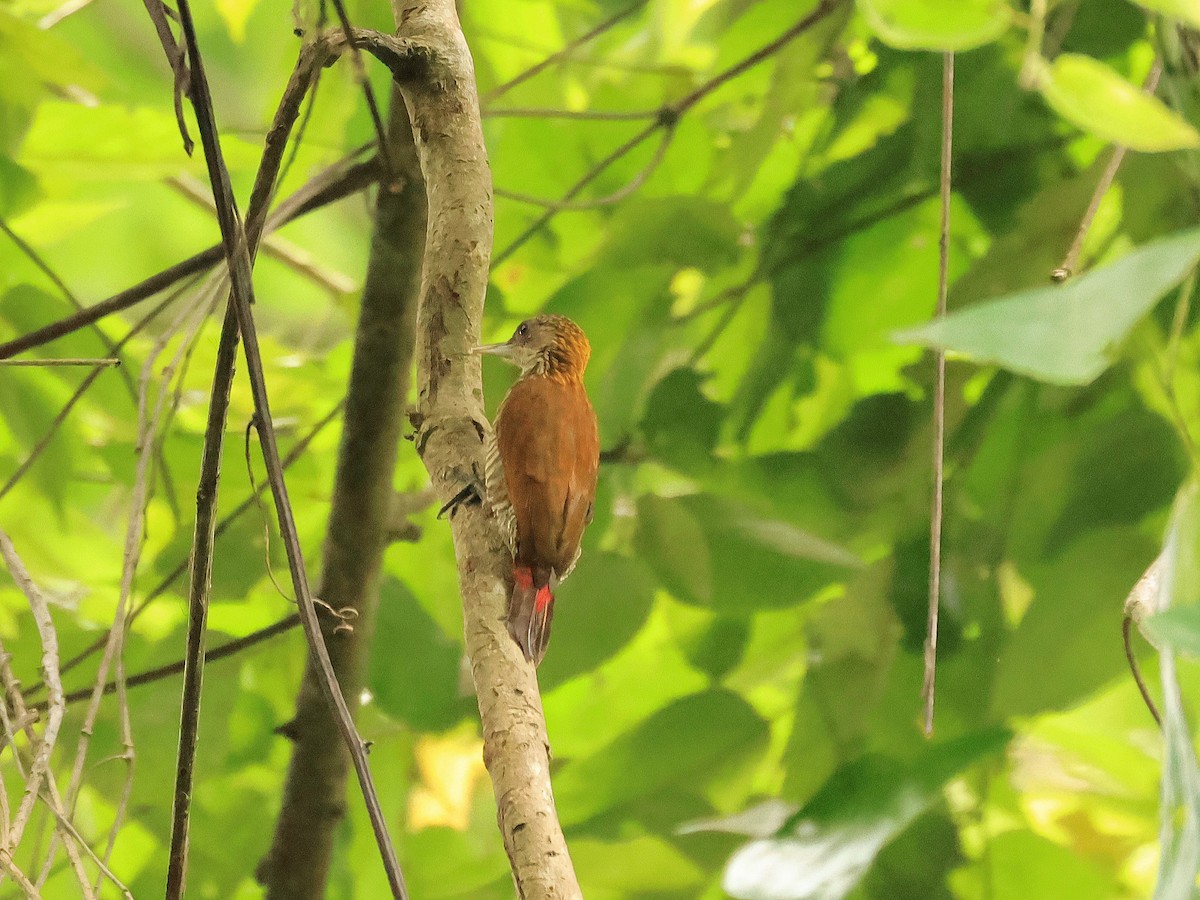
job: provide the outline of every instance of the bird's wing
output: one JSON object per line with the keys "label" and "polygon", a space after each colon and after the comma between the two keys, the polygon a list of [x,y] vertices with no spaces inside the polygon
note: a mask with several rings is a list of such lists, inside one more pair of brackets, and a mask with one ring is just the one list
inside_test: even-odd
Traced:
{"label": "bird's wing", "polygon": [[563,527],[559,537],[556,571],[560,579],[565,579],[578,559],[583,532],[592,519],[598,473],[599,451],[599,437],[596,416],[580,384],[579,389],[579,402],[572,404],[575,420],[571,429],[574,440],[572,451],[573,466],[564,509]]}
{"label": "bird's wing", "polygon": [[550,378],[534,377],[518,380],[505,399],[498,418],[496,432],[497,445],[504,469],[508,496],[516,520],[517,564],[552,570],[559,578],[574,563],[587,514],[594,495],[598,441],[595,418],[581,385],[564,383]]}

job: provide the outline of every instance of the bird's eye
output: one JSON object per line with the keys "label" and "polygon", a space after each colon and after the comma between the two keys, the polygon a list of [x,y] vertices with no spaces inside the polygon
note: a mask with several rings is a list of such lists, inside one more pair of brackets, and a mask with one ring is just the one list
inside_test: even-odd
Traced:
{"label": "bird's eye", "polygon": [[527,323],[522,323],[518,328],[516,332],[517,336],[522,337],[526,337],[529,331],[529,327]]}

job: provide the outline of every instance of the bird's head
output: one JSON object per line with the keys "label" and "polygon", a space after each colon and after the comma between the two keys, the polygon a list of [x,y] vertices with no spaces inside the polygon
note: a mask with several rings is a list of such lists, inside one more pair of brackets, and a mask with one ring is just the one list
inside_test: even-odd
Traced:
{"label": "bird's head", "polygon": [[582,329],[567,317],[553,314],[539,314],[521,323],[507,342],[485,345],[475,348],[475,352],[501,356],[520,368],[523,376],[534,374],[566,379],[581,379],[590,357],[590,344]]}

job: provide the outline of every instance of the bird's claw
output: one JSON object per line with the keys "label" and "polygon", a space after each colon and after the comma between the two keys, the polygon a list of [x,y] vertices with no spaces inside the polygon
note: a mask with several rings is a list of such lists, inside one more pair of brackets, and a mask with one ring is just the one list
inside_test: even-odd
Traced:
{"label": "bird's claw", "polygon": [[465,479],[465,485],[445,504],[438,510],[437,519],[444,519],[448,513],[451,517],[459,506],[465,504],[477,504],[482,503],[484,492],[480,477],[472,465],[472,474]]}

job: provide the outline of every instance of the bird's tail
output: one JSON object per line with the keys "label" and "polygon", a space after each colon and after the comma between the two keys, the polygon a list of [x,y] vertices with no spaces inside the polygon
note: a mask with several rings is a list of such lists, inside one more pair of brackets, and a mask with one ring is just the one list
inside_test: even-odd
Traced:
{"label": "bird's tail", "polygon": [[515,567],[514,572],[514,586],[509,602],[507,617],[508,630],[515,641],[521,647],[526,658],[536,665],[540,663],[545,653],[550,634],[554,599],[548,573],[526,567]]}

